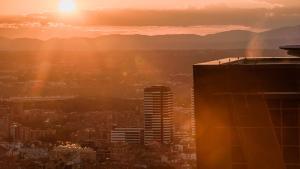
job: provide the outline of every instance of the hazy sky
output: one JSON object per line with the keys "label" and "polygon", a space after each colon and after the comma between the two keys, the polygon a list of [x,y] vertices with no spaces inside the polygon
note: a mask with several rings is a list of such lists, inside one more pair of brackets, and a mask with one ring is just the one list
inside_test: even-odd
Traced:
{"label": "hazy sky", "polygon": [[[300,6],[300,0],[75,0],[78,8],[82,10],[94,10],[106,8],[138,8],[143,9],[147,8],[156,9],[193,8],[202,8],[207,6],[216,5],[225,5],[230,7],[253,8],[268,8],[279,7]],[[51,12],[56,11],[60,0],[1,0],[0,10],[2,14],[21,14],[26,13],[47,12],[45,11]]]}
{"label": "hazy sky", "polygon": [[[72,36],[86,36],[91,37],[106,34],[143,34],[147,35],[170,34],[197,34],[201,35],[236,29],[242,30],[259,31],[287,26],[300,25],[300,0],[0,0],[0,36],[9,37],[23,37],[46,38]],[[59,11],[59,5],[63,1],[75,1],[76,9],[73,13],[63,14]]]}

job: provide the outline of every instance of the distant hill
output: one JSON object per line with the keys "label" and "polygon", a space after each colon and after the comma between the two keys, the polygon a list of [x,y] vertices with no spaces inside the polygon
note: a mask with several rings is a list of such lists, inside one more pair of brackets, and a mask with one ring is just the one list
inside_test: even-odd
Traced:
{"label": "distant hill", "polygon": [[236,30],[207,35],[206,36],[192,35],[162,35],[156,36],[134,35],[107,35],[94,38],[81,38],[59,39],[52,39],[45,41],[34,39],[23,38],[21,39],[16,39],[0,38],[0,50],[26,50],[30,51],[39,50],[58,50],[87,51],[112,50],[116,49],[121,50],[180,50],[203,49],[277,49],[278,46],[292,44],[300,44],[300,25],[298,26],[281,28],[259,33],[250,32],[248,31]]}

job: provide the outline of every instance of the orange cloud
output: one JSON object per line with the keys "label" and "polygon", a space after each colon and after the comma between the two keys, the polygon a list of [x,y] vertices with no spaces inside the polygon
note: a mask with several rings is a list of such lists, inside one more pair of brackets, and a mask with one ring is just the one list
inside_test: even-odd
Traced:
{"label": "orange cloud", "polygon": [[54,13],[47,13],[13,16],[0,16],[0,36],[32,37],[30,35],[38,36],[42,38],[68,36],[78,36],[93,37],[105,34],[140,34],[147,35],[170,34],[196,34],[200,35],[236,29],[245,30],[257,31],[285,26],[300,24],[300,8],[272,8],[268,9],[264,8],[255,9],[225,8],[216,7],[212,8],[196,9],[174,10],[111,10],[84,11],[74,16],[65,17]]}
{"label": "orange cloud", "polygon": [[[260,8],[256,9],[224,8],[216,7],[214,8],[197,9],[175,10],[132,10],[108,10],[88,11],[84,11],[76,15],[66,17],[51,13],[36,14],[17,16],[0,16],[0,24],[14,24],[35,23],[39,23],[42,25],[48,25],[51,23],[56,23],[75,26],[188,26],[211,25],[234,25],[255,26],[259,23],[261,26],[270,27],[274,27],[290,25],[296,25],[300,18],[300,8],[280,8],[266,9]],[[263,21],[266,24],[262,24]]]}

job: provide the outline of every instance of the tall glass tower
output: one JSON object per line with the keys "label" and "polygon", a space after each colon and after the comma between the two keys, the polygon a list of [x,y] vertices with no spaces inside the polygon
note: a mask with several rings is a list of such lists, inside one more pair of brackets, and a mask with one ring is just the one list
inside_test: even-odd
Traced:
{"label": "tall glass tower", "polygon": [[197,164],[199,169],[264,169],[268,168],[277,169],[293,169],[300,168],[300,57],[271,57],[267,58],[231,58],[202,63],[194,65],[194,85],[196,129]]}

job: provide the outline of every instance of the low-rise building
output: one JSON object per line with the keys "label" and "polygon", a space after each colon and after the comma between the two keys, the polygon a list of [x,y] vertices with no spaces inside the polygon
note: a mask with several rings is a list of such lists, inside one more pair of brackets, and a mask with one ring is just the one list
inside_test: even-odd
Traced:
{"label": "low-rise building", "polygon": [[51,149],[49,157],[50,162],[48,168],[50,169],[54,169],[57,167],[67,168],[76,169],[87,168],[81,166],[94,166],[96,163],[96,151],[95,151],[90,148],[82,148],[81,146],[74,144],[69,144],[67,145],[62,145],[55,147],[52,151]]}

